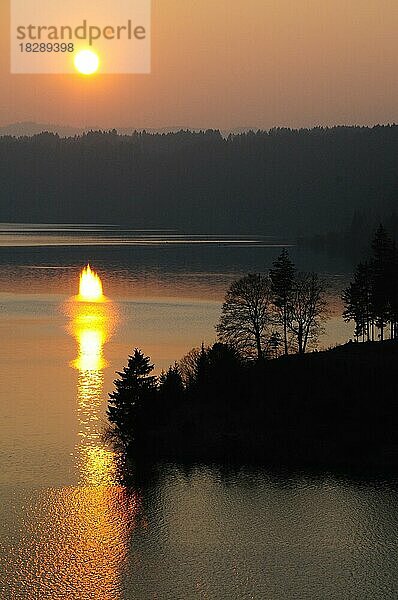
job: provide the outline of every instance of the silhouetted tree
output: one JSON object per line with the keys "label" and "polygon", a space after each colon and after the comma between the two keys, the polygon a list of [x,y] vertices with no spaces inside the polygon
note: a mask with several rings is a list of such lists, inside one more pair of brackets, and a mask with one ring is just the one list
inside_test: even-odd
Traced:
{"label": "silhouetted tree", "polygon": [[398,251],[394,240],[392,251],[391,271],[390,280],[390,309],[391,331],[391,339],[398,339]]}
{"label": "silhouetted tree", "polygon": [[161,376],[159,378],[159,387],[160,395],[162,399],[172,400],[174,404],[178,404],[183,398],[185,389],[179,367],[177,363],[175,363],[174,366],[170,366],[166,372],[162,372]]}
{"label": "silhouetted tree", "polygon": [[241,372],[242,365],[242,361],[237,350],[232,346],[218,342],[216,342],[213,346],[205,348],[202,344],[201,352],[198,356],[198,365],[195,371],[194,379],[188,389],[188,393],[191,397],[196,396],[200,404],[211,403],[214,407],[214,401],[220,407],[222,404],[230,406],[231,402],[234,402],[239,393],[240,381],[239,376]]}
{"label": "silhouetted tree", "polygon": [[343,313],[343,317],[346,322],[355,321],[355,337],[369,340],[374,338],[374,321],[372,301],[372,271],[370,263],[359,263],[355,271],[353,280],[343,292],[342,297],[345,304],[345,309]]}
{"label": "silhouetted tree", "polygon": [[393,299],[393,280],[396,275],[394,272],[394,261],[395,247],[384,226],[380,225],[377,230],[373,239],[372,244],[373,257],[371,262],[372,272],[372,305],[377,327],[380,329],[380,339],[384,340],[384,330],[386,325],[390,319],[392,311]]}
{"label": "silhouetted tree", "polygon": [[322,322],[327,315],[325,295],[326,291],[326,285],[324,280],[320,278],[318,274],[300,272],[295,275],[294,286],[291,297],[291,302],[288,319],[288,327],[294,337],[299,355],[305,353],[309,343],[315,344],[322,330]]}
{"label": "silhouetted tree", "polygon": [[178,363],[178,367],[185,387],[190,388],[196,384],[198,380],[203,378],[205,375],[207,359],[207,349],[202,341],[201,347],[191,349]]}
{"label": "silhouetted tree", "polygon": [[267,338],[267,330],[272,320],[272,299],[271,286],[269,278],[260,274],[250,274],[232,283],[228,291],[222,309],[221,319],[216,328],[220,341],[236,348],[242,355],[250,357],[254,355],[259,359],[264,358]]}
{"label": "silhouetted tree", "polygon": [[135,439],[135,435],[139,428],[139,423],[141,415],[146,403],[154,399],[157,387],[157,378],[150,375],[154,367],[150,362],[150,358],[145,356],[140,350],[135,349],[133,355],[129,357],[128,366],[124,368],[122,372],[117,372],[120,378],[114,381],[116,390],[109,395],[107,415],[109,420],[112,425],[115,436],[122,445],[128,447]]}
{"label": "silhouetted tree", "polygon": [[236,376],[239,375],[243,362],[238,352],[234,347],[218,342],[207,350],[207,373],[212,385],[218,389],[218,393],[230,397],[237,393],[236,382]]}
{"label": "silhouetted tree", "polygon": [[[366,263],[359,263],[354,273],[354,279],[343,293],[343,299],[345,303],[345,309],[343,315],[346,321],[355,321],[356,325],[355,332],[356,338],[360,337],[364,340],[374,339],[374,333],[375,325],[380,331],[380,341],[384,339],[386,326],[390,322],[391,330],[391,338],[395,339],[398,334],[397,328],[398,316],[398,255],[396,245],[383,225],[379,225],[374,235],[371,246],[372,250],[372,258]],[[394,223],[393,216],[390,221]]]}
{"label": "silhouetted tree", "polygon": [[278,319],[283,329],[284,352],[288,355],[288,319],[291,296],[294,285],[295,267],[289,256],[288,251],[284,248],[278,258],[274,261],[273,266],[270,271],[271,287],[273,295],[273,300],[277,310]]}

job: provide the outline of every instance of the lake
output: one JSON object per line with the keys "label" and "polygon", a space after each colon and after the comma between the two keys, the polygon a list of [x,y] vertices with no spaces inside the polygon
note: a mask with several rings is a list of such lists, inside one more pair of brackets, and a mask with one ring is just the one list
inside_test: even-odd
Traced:
{"label": "lake", "polygon": [[[2,527],[0,537],[0,597],[6,599],[130,600],[211,598],[332,599],[397,598],[397,481],[379,476],[357,478],[330,474],[275,473],[243,467],[234,471],[207,466],[162,465],[136,487],[124,488],[117,482],[115,453],[103,442],[106,400],[117,370],[121,369],[135,346],[150,355],[158,373],[197,345],[213,342],[223,296],[229,284],[243,273],[267,270],[285,242],[271,237],[182,236],[173,232],[123,231],[112,227],[40,226],[0,226],[1,435],[0,440],[0,487]],[[329,281],[331,314],[321,346],[344,342],[352,335],[352,326],[342,323],[340,291],[349,279],[351,266],[341,259],[303,253],[292,245],[291,252],[300,268],[322,272]],[[102,303],[83,303],[77,297],[79,273],[88,261],[100,273],[107,301]]]}

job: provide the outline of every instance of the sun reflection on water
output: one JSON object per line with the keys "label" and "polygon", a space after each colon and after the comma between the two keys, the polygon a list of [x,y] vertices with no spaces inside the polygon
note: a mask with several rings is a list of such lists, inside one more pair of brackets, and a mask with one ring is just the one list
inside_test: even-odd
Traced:
{"label": "sun reflection on water", "polygon": [[[104,370],[107,365],[104,355],[104,347],[115,331],[118,319],[117,306],[104,296],[91,301],[82,298],[81,294],[70,299],[64,307],[69,320],[68,331],[77,342],[77,356],[69,365],[78,372],[77,385],[77,411],[78,439],[75,451],[78,486],[51,491],[49,496],[39,501],[35,511],[41,523],[40,537],[36,542],[38,565],[32,565],[35,572],[35,589],[49,590],[49,595],[44,594],[43,598],[62,598],[58,590],[64,590],[70,599],[120,600],[120,574],[127,550],[129,532],[134,525],[140,504],[139,495],[122,487],[117,483],[115,454],[103,440],[104,418]],[[53,578],[59,587],[55,590],[52,584]]]}
{"label": "sun reflection on water", "polygon": [[103,301],[90,302],[86,300],[81,301],[81,294],[70,301],[68,310],[70,317],[69,331],[77,341],[78,349],[78,357],[71,362],[71,366],[78,370],[77,397],[77,413],[79,428],[79,441],[77,445],[76,459],[79,476],[79,484],[93,486],[114,484],[116,465],[113,451],[105,445],[103,440],[104,416],[103,406],[104,400],[104,370],[107,365],[104,355],[104,346],[114,332],[117,320],[117,309],[115,305],[103,296]]}
{"label": "sun reflection on water", "polygon": [[[118,319],[118,307],[107,298],[94,302],[82,301],[76,295],[60,307],[68,321],[67,329],[77,344],[77,358],[69,363],[70,374],[77,374],[76,408],[77,440],[74,452],[77,484],[60,487],[20,490],[17,503],[12,499],[5,508],[14,528],[16,516],[18,528],[10,539],[10,544],[0,569],[0,597],[18,600],[122,600],[125,596],[125,575],[130,559],[130,541],[133,529],[145,526],[141,495],[136,490],[118,485],[114,452],[103,441],[104,413],[104,371],[106,367],[104,349],[115,331]],[[0,555],[5,555],[2,546],[5,539],[0,537]]]}
{"label": "sun reflection on water", "polygon": [[136,527],[141,527],[141,502],[139,494],[131,492],[120,486],[80,486],[27,491],[22,497],[23,507],[23,525],[19,542],[12,550],[11,560],[2,566],[0,573],[0,590],[5,591],[0,597],[18,600],[121,600],[124,596],[123,568],[129,555],[129,536]]}

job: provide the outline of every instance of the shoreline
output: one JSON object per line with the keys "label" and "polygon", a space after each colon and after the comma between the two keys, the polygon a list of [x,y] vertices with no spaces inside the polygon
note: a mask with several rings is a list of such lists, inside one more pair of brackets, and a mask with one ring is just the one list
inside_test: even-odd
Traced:
{"label": "shoreline", "polygon": [[128,458],[138,457],[138,462],[221,463],[225,465],[256,464],[277,468],[288,468],[391,469],[398,465],[398,408],[395,401],[398,390],[398,384],[394,369],[398,358],[398,342],[389,340],[382,342],[350,342],[332,349],[301,355],[284,356],[251,366],[234,375],[233,394],[230,387],[225,395],[219,390],[209,390],[206,398],[201,391],[179,403],[167,406],[153,406],[142,416],[141,427],[134,443],[127,450]]}

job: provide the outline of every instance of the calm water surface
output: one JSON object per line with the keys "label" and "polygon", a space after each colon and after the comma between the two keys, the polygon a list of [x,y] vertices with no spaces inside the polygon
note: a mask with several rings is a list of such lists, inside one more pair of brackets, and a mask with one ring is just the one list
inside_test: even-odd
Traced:
{"label": "calm water surface", "polygon": [[[211,344],[226,286],[241,273],[266,269],[281,249],[272,239],[186,239],[157,232],[128,234],[128,243],[119,239],[120,233],[76,231],[13,232],[6,228],[0,236],[1,433],[0,442],[0,596],[1,600],[62,599],[80,600],[213,599],[397,599],[397,481],[302,474],[271,475],[264,470],[241,469],[233,473],[199,465],[187,471],[176,465],[163,465],[128,489],[117,484],[115,456],[102,440],[107,392],[111,391],[114,372],[126,363],[126,357],[136,345],[152,357],[159,372],[203,340]],[[342,341],[352,334],[339,318],[338,292],[349,275],[349,266],[303,255],[292,249],[301,268],[312,268],[325,273],[331,284],[332,317],[324,344]],[[107,302],[91,304],[76,299],[78,271],[89,259],[102,275]]]}

